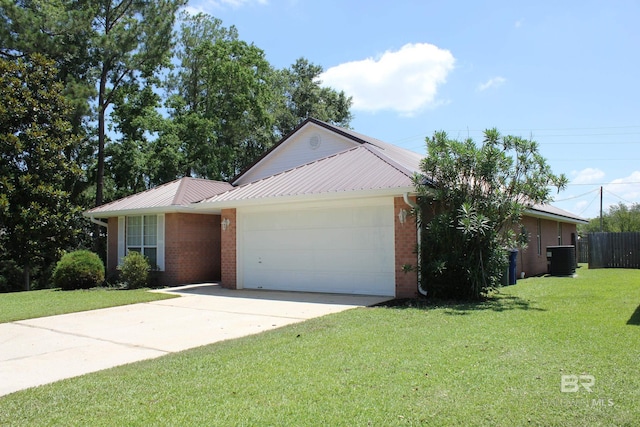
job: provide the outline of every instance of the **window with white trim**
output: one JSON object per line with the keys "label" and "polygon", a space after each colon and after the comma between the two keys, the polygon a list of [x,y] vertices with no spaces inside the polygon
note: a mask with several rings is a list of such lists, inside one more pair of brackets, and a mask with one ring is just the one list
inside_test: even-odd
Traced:
{"label": "window with white trim", "polygon": [[563,244],[562,233],[562,224],[563,223],[559,222],[557,224],[558,243],[558,245],[562,245]]}
{"label": "window with white trim", "polygon": [[127,253],[133,251],[141,253],[148,258],[152,268],[157,268],[158,264],[158,222],[157,215],[145,215],[143,216],[130,216],[126,218],[126,249]]}

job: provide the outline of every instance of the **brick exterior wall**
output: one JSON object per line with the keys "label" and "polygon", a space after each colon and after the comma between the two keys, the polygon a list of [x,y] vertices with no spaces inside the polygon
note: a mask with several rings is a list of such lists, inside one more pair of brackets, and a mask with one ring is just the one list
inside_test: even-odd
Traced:
{"label": "brick exterior wall", "polygon": [[526,216],[521,220],[529,235],[529,246],[518,254],[517,263],[517,274],[519,279],[521,271],[525,271],[526,277],[547,274],[547,265],[546,250],[547,246],[568,245],[573,244],[572,239],[572,234],[577,237],[577,228],[576,224],[566,223],[561,223],[561,242],[559,242],[558,226],[559,222],[554,220],[540,218],[540,240],[541,244],[540,253],[538,253],[538,218]]}
{"label": "brick exterior wall", "polygon": [[402,267],[407,264],[417,268],[418,259],[416,251],[417,237],[417,230],[415,217],[408,214],[406,218],[406,222],[402,224],[399,218],[399,214],[402,208],[409,213],[411,209],[404,201],[402,197],[396,197],[394,200],[394,228],[395,250],[395,264],[396,298],[411,298],[417,296],[417,271],[405,272]]}
{"label": "brick exterior wall", "polygon": [[160,284],[168,286],[196,283],[211,282],[219,281],[221,276],[221,254],[220,215],[214,215],[175,213],[165,214],[165,272],[159,274]]}
{"label": "brick exterior wall", "polygon": [[230,220],[226,230],[221,232],[221,285],[226,288],[233,289],[237,289],[237,255],[236,246],[237,220],[236,209],[223,209],[221,213],[221,221],[226,219]]}
{"label": "brick exterior wall", "polygon": [[[157,285],[170,286],[195,283],[215,282],[221,279],[221,246],[220,215],[210,215],[175,213],[165,214],[165,268],[163,272],[152,273],[152,279]],[[108,218],[107,255],[107,277],[113,280],[117,275],[118,221],[117,217]]]}

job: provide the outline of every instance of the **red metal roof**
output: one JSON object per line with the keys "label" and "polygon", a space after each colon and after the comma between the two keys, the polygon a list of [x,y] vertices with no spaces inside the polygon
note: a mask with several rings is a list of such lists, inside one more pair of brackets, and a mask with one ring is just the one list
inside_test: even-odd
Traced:
{"label": "red metal roof", "polygon": [[87,214],[98,217],[105,217],[121,211],[144,210],[148,210],[156,208],[159,210],[170,207],[187,207],[191,204],[233,188],[229,183],[188,177],[185,177],[153,188],[103,205],[92,209],[86,212]]}
{"label": "red metal roof", "polygon": [[311,125],[315,125],[340,135],[356,143],[378,149],[382,154],[402,168],[411,173],[419,171],[419,163],[423,156],[414,152],[379,140],[356,132],[350,129],[340,127],[312,118],[307,118],[301,123],[291,132],[283,138],[275,145],[251,165],[231,180],[234,185],[247,173],[269,156],[280,146],[306,126]]}
{"label": "red metal roof", "polygon": [[239,186],[231,190],[202,201],[201,204],[214,204],[218,202],[223,202],[280,197],[310,195],[372,190],[395,189],[407,189],[413,187],[412,177],[414,172],[388,156],[378,148],[362,145],[339,153],[245,185]]}

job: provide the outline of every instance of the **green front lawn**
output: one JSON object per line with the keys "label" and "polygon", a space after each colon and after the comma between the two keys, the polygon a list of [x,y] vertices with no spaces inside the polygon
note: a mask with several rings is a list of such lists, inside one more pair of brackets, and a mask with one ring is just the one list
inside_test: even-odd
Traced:
{"label": "green front lawn", "polygon": [[144,289],[128,290],[119,290],[104,288],[96,288],[87,290],[64,291],[58,290],[43,290],[0,294],[0,323],[61,314],[146,302],[175,297],[172,295],[148,292]]}
{"label": "green front lawn", "polygon": [[[236,339],[0,397],[0,425],[70,425],[291,426],[351,426],[428,425],[545,426],[640,425],[640,270],[589,270],[581,267],[578,278],[530,278],[504,290],[497,299],[481,304],[445,304],[424,308],[407,307],[355,309],[241,339]],[[594,380],[590,393],[578,383],[590,384]]]}

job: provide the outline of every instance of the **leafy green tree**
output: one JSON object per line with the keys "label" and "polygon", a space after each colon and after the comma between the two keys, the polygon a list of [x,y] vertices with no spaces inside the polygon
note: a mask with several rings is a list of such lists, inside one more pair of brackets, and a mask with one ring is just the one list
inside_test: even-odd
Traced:
{"label": "leafy green tree", "polygon": [[63,96],[63,85],[56,80],[57,73],[52,62],[39,55],[12,61],[0,59],[0,169],[0,246],[3,251],[2,256],[11,260],[22,269],[24,289],[30,289],[31,273],[35,268],[45,268],[57,259],[59,250],[67,248],[73,240],[74,229],[69,225],[79,209],[70,201],[66,182],[75,179],[80,172],[76,165],[66,157],[65,153],[80,142],[68,118],[70,107]]}
{"label": "leafy green tree", "polygon": [[[104,202],[104,180],[109,108],[124,96],[119,92],[131,92],[132,88],[149,84],[160,69],[170,64],[170,51],[174,40],[173,27],[177,11],[187,0],[18,0],[0,0],[0,55],[9,58],[18,58],[33,53],[40,53],[54,60],[59,71],[58,76],[73,107],[69,112],[71,121],[78,131],[85,130],[84,144],[66,155],[80,164],[86,173],[93,173],[95,179],[76,180],[68,185],[73,185],[72,197],[82,198],[89,187],[93,189],[96,206]],[[96,149],[97,155],[94,163],[92,159]],[[97,117],[97,130],[93,127]]]}
{"label": "leafy green tree", "polygon": [[182,153],[180,160],[184,161],[184,175],[194,175],[215,179],[228,179],[268,149],[274,141],[272,130],[273,119],[270,110],[273,98],[272,69],[262,50],[239,39],[235,28],[223,28],[221,21],[204,14],[193,15],[183,14],[176,56],[180,63],[178,70],[170,79],[171,97],[168,103],[173,125],[159,137],[164,147],[175,147],[176,141],[182,141],[179,149]]}
{"label": "leafy green tree", "polygon": [[520,229],[520,219],[525,209],[535,203],[548,203],[551,199],[551,186],[563,189],[568,181],[564,175],[555,176],[539,152],[537,142],[513,136],[501,136],[495,128],[485,131],[483,144],[479,146],[472,140],[458,141],[449,138],[445,132],[436,132],[432,139],[427,139],[427,156],[421,163],[422,176],[416,177],[416,186],[421,202],[421,216],[423,223],[421,250],[421,286],[434,298],[479,299],[498,286],[507,262],[506,249],[517,246],[516,230]]}
{"label": "leafy green tree", "polygon": [[139,82],[153,78],[160,68],[169,66],[171,49],[173,42],[173,27],[177,10],[187,2],[184,0],[107,0],[97,2],[96,13],[92,22],[95,32],[91,48],[95,54],[98,88],[97,112],[98,116],[98,145],[96,179],[96,205],[102,205],[104,197],[105,153],[107,111],[121,91],[126,91]]}
{"label": "leafy green tree", "polygon": [[63,93],[71,107],[68,111],[68,118],[73,127],[74,133],[82,136],[81,143],[69,148],[65,154],[69,160],[78,164],[84,172],[83,176],[73,177],[66,184],[73,202],[87,206],[94,204],[84,195],[90,184],[86,174],[93,165],[95,142],[91,128],[93,113],[90,102],[96,93],[94,68],[95,64],[91,49],[93,34],[92,24],[96,6],[96,1],[56,0],[0,0],[0,57],[13,60],[35,54],[41,54],[54,61],[57,71],[56,80],[64,85]]}
{"label": "leafy green tree", "polygon": [[9,59],[23,58],[36,53],[44,55],[54,61],[57,72],[57,79],[64,84],[63,92],[71,104],[69,119],[78,134],[85,123],[86,117],[90,115],[89,99],[95,94],[95,80],[91,71],[93,64],[90,46],[93,34],[92,23],[96,2],[68,0],[0,0],[0,56]]}
{"label": "leafy green tree", "polygon": [[106,174],[112,183],[113,193],[107,195],[108,198],[120,198],[144,190],[157,183],[149,181],[153,171],[153,164],[150,160],[151,152],[151,142],[156,138],[159,131],[166,125],[166,121],[158,111],[161,100],[160,96],[154,89],[153,84],[148,84],[141,89],[136,85],[124,86],[115,99],[113,111],[111,115],[113,128],[117,135],[118,140],[108,144],[105,150],[106,158]]}
{"label": "leafy green tree", "polygon": [[611,206],[603,216],[602,221],[602,230],[601,228],[600,217],[589,220],[589,224],[583,225],[579,225],[579,233],[582,235],[592,232],[640,232],[640,203],[635,203],[628,205],[621,202],[616,205]]}
{"label": "leafy green tree", "polygon": [[322,87],[320,77],[323,71],[323,67],[310,63],[306,58],[299,58],[292,66],[279,72],[277,81],[280,87],[281,97],[276,111],[276,133],[279,138],[288,134],[305,119],[311,117],[339,126],[348,127],[353,117],[350,111],[352,97],[347,97],[343,91],[338,92],[330,88]]}

